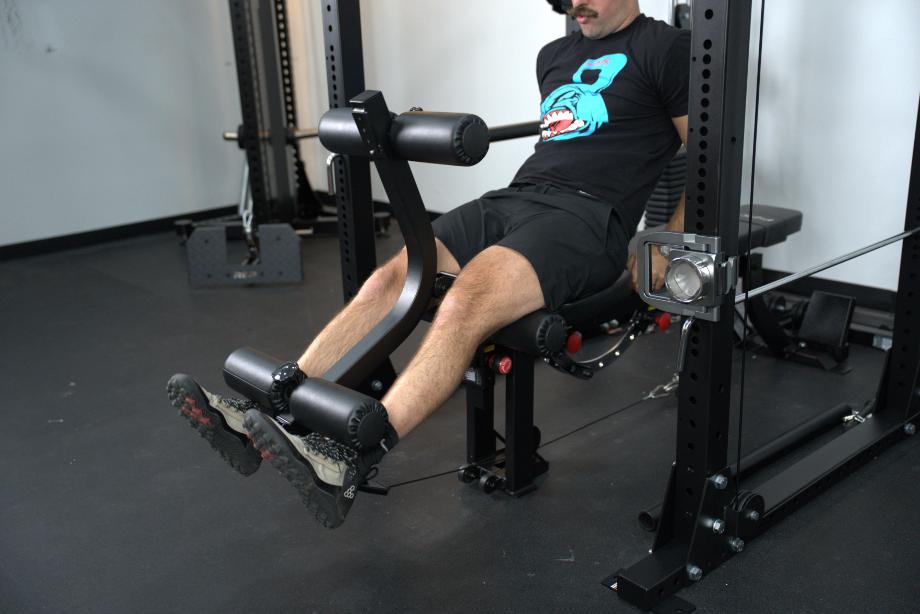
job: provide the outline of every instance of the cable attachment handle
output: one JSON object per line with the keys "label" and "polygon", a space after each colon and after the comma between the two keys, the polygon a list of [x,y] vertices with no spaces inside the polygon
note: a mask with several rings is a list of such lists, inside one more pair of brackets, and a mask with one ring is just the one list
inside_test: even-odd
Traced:
{"label": "cable attachment handle", "polygon": [[327,178],[328,192],[329,196],[336,196],[335,165],[336,163],[341,156],[341,154],[331,153],[326,160]]}
{"label": "cable attachment handle", "polygon": [[678,374],[682,372],[684,367],[690,336],[691,329],[695,319],[691,317],[686,319],[683,323],[681,332],[676,369],[676,373]]}

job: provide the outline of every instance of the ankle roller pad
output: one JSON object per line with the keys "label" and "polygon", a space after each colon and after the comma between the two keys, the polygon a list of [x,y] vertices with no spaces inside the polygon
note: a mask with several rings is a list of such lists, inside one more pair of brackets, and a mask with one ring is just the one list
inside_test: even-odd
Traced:
{"label": "ankle roller pad", "polygon": [[376,399],[335,383],[320,379],[312,378],[304,381],[294,390],[289,399],[290,410],[296,423],[324,435],[360,450],[369,449],[379,445],[387,436],[388,415],[383,405]]}
{"label": "ankle roller pad", "polygon": [[226,358],[223,370],[224,379],[229,387],[257,404],[266,412],[274,416],[288,411],[288,400],[292,392],[306,377],[295,362],[285,362],[254,349],[245,347],[236,350]]}

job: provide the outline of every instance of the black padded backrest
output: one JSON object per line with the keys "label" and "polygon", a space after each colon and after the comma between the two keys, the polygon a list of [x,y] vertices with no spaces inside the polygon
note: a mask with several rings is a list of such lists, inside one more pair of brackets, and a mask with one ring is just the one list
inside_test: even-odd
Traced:
{"label": "black padded backrest", "polygon": [[666,224],[675,210],[678,204],[684,189],[687,163],[685,150],[681,149],[669,163],[661,175],[646,205],[646,227],[652,227]]}

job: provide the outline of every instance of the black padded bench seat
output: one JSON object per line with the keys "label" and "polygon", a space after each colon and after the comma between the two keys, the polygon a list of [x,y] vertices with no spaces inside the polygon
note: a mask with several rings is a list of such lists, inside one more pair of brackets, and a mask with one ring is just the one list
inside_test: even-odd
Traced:
{"label": "black padded bench seat", "polygon": [[[507,348],[538,356],[553,355],[562,350],[566,341],[566,324],[576,329],[620,316],[626,307],[630,311],[640,304],[638,296],[633,292],[629,272],[625,270],[615,284],[598,293],[575,302],[563,305],[556,313],[543,309],[531,313],[497,332],[493,338],[495,342]],[[750,220],[751,230],[751,248],[768,247],[785,241],[787,237],[801,229],[802,213],[796,210],[764,205],[755,205],[753,216]],[[739,248],[743,251],[747,249],[750,206],[742,206],[739,223]]]}
{"label": "black padded bench seat", "polygon": [[768,247],[785,241],[788,237],[801,229],[803,216],[800,211],[778,207],[763,205],[755,205],[754,216],[750,216],[750,206],[741,206],[739,226],[739,250],[743,251],[747,249],[749,217],[751,228],[751,248]]}

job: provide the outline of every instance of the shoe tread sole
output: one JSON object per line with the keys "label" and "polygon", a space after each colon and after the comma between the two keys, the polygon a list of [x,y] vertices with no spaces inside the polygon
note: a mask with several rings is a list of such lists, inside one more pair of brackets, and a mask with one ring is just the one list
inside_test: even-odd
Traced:
{"label": "shoe tread sole", "polygon": [[[247,411],[244,423],[256,448],[262,453],[262,458],[269,461],[292,485],[299,493],[304,504],[322,526],[331,529],[341,525],[350,505],[341,511],[336,495],[321,488],[319,479],[311,464],[302,458],[294,446],[280,430],[281,427],[268,424],[269,417],[260,414]],[[329,486],[334,491],[342,488]]]}
{"label": "shoe tread sole", "polygon": [[170,379],[167,385],[167,393],[171,403],[187,421],[231,467],[244,476],[252,475],[260,466],[262,458],[249,440],[242,435],[230,429],[221,413],[212,409],[197,384],[187,376],[177,375]]}

